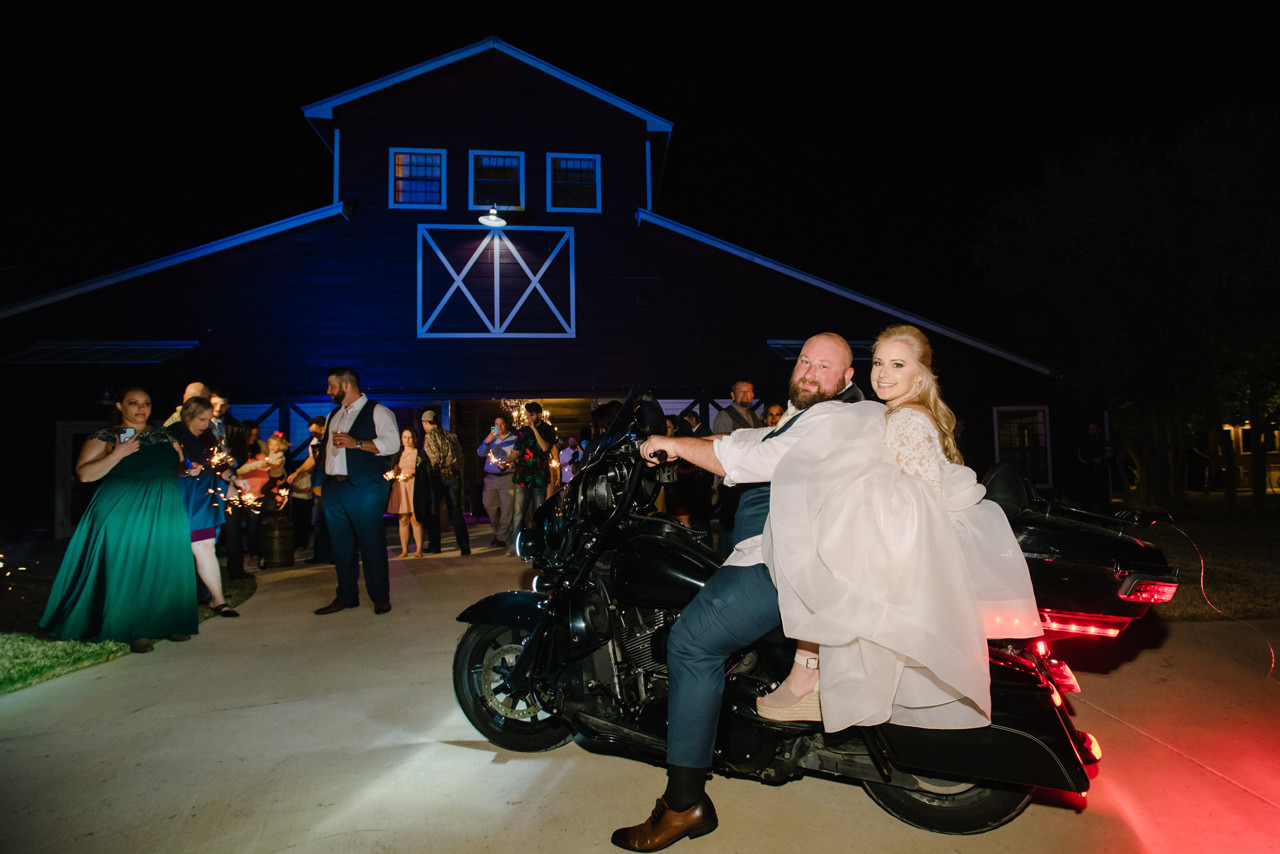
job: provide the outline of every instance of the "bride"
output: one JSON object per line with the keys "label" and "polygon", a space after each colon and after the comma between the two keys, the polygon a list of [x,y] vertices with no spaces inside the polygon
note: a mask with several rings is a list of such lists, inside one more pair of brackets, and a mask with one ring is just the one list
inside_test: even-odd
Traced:
{"label": "bride", "polygon": [[764,556],[777,586],[784,631],[799,642],[795,665],[781,687],[757,703],[761,716],[777,720],[823,720],[826,731],[885,722],[936,728],[971,728],[991,722],[987,638],[1029,638],[1042,634],[1026,565],[1002,510],[988,501],[972,470],[964,467],[952,434],[956,418],[940,397],[929,343],[920,329],[906,325],[887,328],[875,342],[871,379],[881,401],[852,404],[823,424],[820,434],[791,449],[779,464],[772,486],[771,511],[763,542]]}

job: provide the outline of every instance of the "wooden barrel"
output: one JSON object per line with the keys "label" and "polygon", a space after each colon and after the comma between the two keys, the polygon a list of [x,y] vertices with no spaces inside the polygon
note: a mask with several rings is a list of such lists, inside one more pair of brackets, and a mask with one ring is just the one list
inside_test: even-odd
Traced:
{"label": "wooden barrel", "polygon": [[261,521],[259,534],[261,554],[260,566],[264,568],[294,566],[294,526],[286,514],[264,516]]}

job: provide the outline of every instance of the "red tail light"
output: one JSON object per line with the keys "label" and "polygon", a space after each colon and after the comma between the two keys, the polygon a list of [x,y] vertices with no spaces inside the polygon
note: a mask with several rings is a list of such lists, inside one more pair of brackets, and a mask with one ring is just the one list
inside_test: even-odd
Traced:
{"label": "red tail light", "polygon": [[1047,659],[1044,663],[1053,681],[1062,692],[1073,693],[1080,693],[1079,683],[1068,665],[1064,661],[1053,659]]}
{"label": "red tail light", "polygon": [[1132,584],[1128,584],[1119,594],[1120,598],[1129,601],[1152,603],[1162,603],[1170,601],[1176,592],[1178,587],[1177,583],[1138,579],[1134,579]]}
{"label": "red tail light", "polygon": [[1042,628],[1046,631],[1050,631],[1107,637],[1115,637],[1130,623],[1130,618],[1097,614],[1086,614],[1059,612],[1047,609],[1041,609]]}

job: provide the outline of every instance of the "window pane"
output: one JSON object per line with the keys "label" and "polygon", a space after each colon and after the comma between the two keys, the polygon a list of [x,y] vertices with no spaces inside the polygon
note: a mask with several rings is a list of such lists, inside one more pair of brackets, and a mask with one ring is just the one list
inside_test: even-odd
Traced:
{"label": "window pane", "polygon": [[474,200],[477,204],[494,205],[502,207],[519,207],[521,203],[521,158],[516,156],[479,154],[474,157]]}
{"label": "window pane", "polygon": [[395,185],[393,202],[399,204],[440,204],[442,196],[442,155],[435,153],[413,152],[395,152],[394,157]]}
{"label": "window pane", "polygon": [[550,206],[554,208],[575,208],[593,210],[597,207],[597,178],[596,174],[597,162],[596,158],[560,157],[551,157],[551,193]]}
{"label": "window pane", "polygon": [[1051,484],[1048,454],[1048,439],[1047,410],[1042,408],[1020,410],[997,410],[997,449],[998,461],[1011,462],[1023,476],[1030,478],[1038,485],[1047,485]]}

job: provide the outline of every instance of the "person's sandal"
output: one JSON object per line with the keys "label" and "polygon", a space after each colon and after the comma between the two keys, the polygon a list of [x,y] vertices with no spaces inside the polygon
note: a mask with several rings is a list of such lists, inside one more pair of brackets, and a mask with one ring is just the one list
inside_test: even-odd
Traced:
{"label": "person's sandal", "polygon": [[[815,688],[812,692],[801,697],[795,697],[790,688],[780,685],[775,691],[757,699],[757,714],[763,718],[776,721],[822,721],[819,690]],[[795,661],[804,665],[809,669],[818,669],[819,661],[818,656],[807,656],[798,651],[795,656]]]}
{"label": "person's sandal", "polygon": [[[815,690],[807,695],[797,698],[792,694],[789,688],[780,687],[776,691],[757,700],[757,714],[763,718],[775,721],[804,721],[817,722],[822,720],[819,691]],[[793,699],[791,703],[786,702],[787,698]]]}
{"label": "person's sandal", "polygon": [[239,617],[240,615],[234,610],[230,608],[228,604],[225,602],[217,606],[212,607],[211,610],[216,614],[222,617]]}

